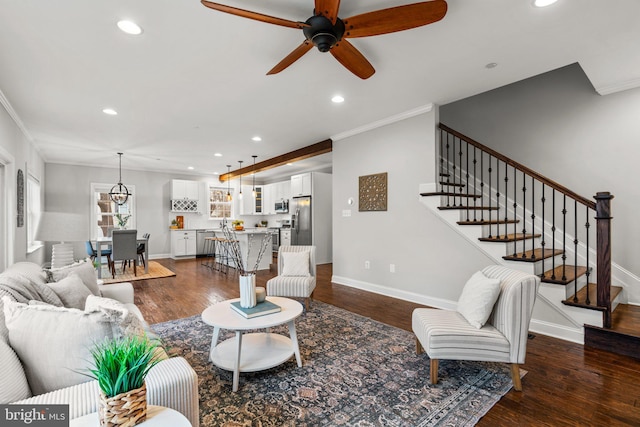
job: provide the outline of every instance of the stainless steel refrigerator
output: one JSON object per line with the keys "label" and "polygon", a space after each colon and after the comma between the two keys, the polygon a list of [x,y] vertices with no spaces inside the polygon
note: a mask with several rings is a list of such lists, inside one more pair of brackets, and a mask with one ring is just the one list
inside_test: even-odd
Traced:
{"label": "stainless steel refrigerator", "polygon": [[289,211],[292,215],[292,231],[291,235],[292,245],[312,245],[312,221],[311,196],[306,196],[304,197],[294,197],[292,200],[292,204],[289,208]]}

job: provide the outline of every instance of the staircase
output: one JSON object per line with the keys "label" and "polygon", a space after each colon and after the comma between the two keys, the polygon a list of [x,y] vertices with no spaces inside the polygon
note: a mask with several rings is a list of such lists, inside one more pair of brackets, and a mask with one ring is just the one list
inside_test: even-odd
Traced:
{"label": "staircase", "polygon": [[[592,201],[454,130],[440,123],[440,141],[437,145],[439,164],[439,182],[421,187],[421,195],[424,204],[497,263],[538,275],[541,279],[539,298],[580,329],[586,324],[596,328],[598,335],[612,327],[612,313],[623,296],[621,287],[611,285],[611,195],[605,192],[597,194]],[[590,328],[584,339],[594,334]]]}

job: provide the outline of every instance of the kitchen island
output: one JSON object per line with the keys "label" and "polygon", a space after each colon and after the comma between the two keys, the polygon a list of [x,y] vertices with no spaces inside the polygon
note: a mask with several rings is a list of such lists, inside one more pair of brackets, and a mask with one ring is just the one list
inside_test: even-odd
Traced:
{"label": "kitchen island", "polygon": [[[257,263],[257,270],[264,270],[269,269],[272,259],[272,244],[271,246],[272,231],[264,227],[247,228],[242,231],[231,230],[227,233],[220,229],[214,229],[215,237],[222,238],[229,237],[229,233],[232,239],[238,240],[243,263],[245,270],[249,271],[254,269]],[[235,263],[232,259],[226,260],[222,259],[220,260],[231,267],[235,268]],[[258,257],[263,246],[263,241],[266,247],[258,263]],[[265,237],[268,241],[264,242]]]}

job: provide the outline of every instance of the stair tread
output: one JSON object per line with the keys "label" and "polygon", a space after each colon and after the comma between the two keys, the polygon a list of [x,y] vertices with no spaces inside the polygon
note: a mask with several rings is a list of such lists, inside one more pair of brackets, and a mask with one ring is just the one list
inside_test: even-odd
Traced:
{"label": "stair tread", "polygon": [[451,186],[462,187],[466,186],[466,184],[460,183],[455,183],[443,181],[440,181],[439,184],[442,185]]}
{"label": "stair tread", "polygon": [[457,224],[460,225],[464,226],[467,225],[488,225],[511,224],[518,223],[521,221],[517,220],[509,219],[511,220],[478,220],[458,221]]}
{"label": "stair tread", "polygon": [[439,192],[434,192],[420,193],[420,196],[450,196],[454,197],[471,198],[481,198],[482,196],[480,195],[456,193],[454,192],[447,192],[441,191]]}
{"label": "stair tread", "polygon": [[541,278],[541,282],[549,283],[565,285],[571,282],[577,278],[583,275],[587,272],[587,266],[578,266],[576,275],[576,270],[573,265],[565,265],[565,280],[562,279],[563,271],[563,267],[564,266],[560,265],[551,270],[546,271]]}
{"label": "stair tread", "polygon": [[497,207],[477,206],[442,206],[437,208],[440,210],[498,210],[498,208]]}
{"label": "stair tread", "polygon": [[520,233],[511,234],[488,237],[483,237],[478,240],[485,242],[511,242],[524,240],[534,238],[540,237],[540,234],[525,234]]}
{"label": "stair tread", "polygon": [[[576,298],[574,302],[574,295],[561,302],[566,305],[601,311],[606,311],[606,307],[597,306],[597,284],[591,282],[588,287],[589,304],[587,304],[587,286],[585,286],[575,294]],[[614,301],[622,291],[622,287],[616,286],[611,286],[611,301]]]}
{"label": "stair tread", "polygon": [[503,259],[512,261],[529,262],[536,262],[540,260],[548,258],[559,255],[563,253],[563,251],[559,249],[555,250],[538,248],[533,250],[528,250],[524,252],[517,253],[514,257],[514,255],[503,256]]}

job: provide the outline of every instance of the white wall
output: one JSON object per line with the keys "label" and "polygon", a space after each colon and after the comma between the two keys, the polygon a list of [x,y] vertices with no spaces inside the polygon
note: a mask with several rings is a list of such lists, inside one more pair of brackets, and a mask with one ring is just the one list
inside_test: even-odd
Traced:
{"label": "white wall", "polygon": [[529,167],[588,198],[601,191],[610,191],[615,197],[612,201],[612,240],[613,262],[619,266],[613,272],[628,288],[630,302],[640,302],[640,290],[637,284],[640,267],[637,259],[640,254],[640,224],[637,220],[637,208],[640,195],[638,162],[640,158],[640,127],[637,122],[640,109],[640,89],[633,89],[605,96],[598,95],[579,66],[576,64],[440,107],[441,122]]}
{"label": "white wall", "polygon": [[[471,274],[492,262],[478,251],[426,209],[419,201],[419,184],[434,182],[435,172],[435,128],[437,121],[437,111],[432,111],[335,142],[333,148],[333,282],[344,284],[431,305],[450,307],[457,300],[463,285]],[[358,212],[358,176],[374,174],[388,172],[388,209],[384,212]],[[343,210],[351,210],[351,216],[343,217]],[[390,264],[395,264],[396,272],[390,273]],[[348,205],[347,200],[352,197],[355,201],[354,205]],[[370,261],[370,269],[364,269],[364,262]]]}
{"label": "white wall", "polygon": [[[206,221],[206,214],[178,214],[170,212],[170,203],[171,193],[170,180],[177,179],[208,181],[215,182],[215,177],[195,177],[191,175],[182,176],[164,173],[128,170],[123,167],[122,178],[125,185],[135,185],[136,219],[136,226],[140,233],[150,233],[149,254],[150,258],[169,257],[171,252],[170,221],[177,215],[183,215],[192,222],[194,227],[203,224],[203,228],[212,227],[218,225],[218,221]],[[84,213],[89,217],[91,204],[91,183],[116,183],[118,178],[118,168],[100,168],[47,163],[46,168],[47,181],[45,210]],[[84,243],[76,243],[75,248],[75,257],[81,257],[85,255]]]}
{"label": "white wall", "polygon": [[[11,158],[12,163],[4,168],[6,175],[5,187],[3,191],[8,223],[7,234],[8,243],[12,246],[12,251],[9,255],[9,264],[20,261],[31,261],[41,264],[44,258],[44,250],[37,250],[32,253],[27,253],[26,192],[27,173],[31,174],[39,180],[43,191],[45,183],[44,164],[42,158],[28,138],[25,136],[6,109],[7,102],[0,91],[0,97],[3,102],[0,106],[0,146],[5,157]],[[22,228],[16,226],[17,199],[16,192],[16,175],[19,168],[23,171],[25,179],[25,224]],[[4,250],[4,246],[0,246],[0,250]],[[41,204],[45,203],[43,196]],[[3,252],[3,256],[8,255]]]}

